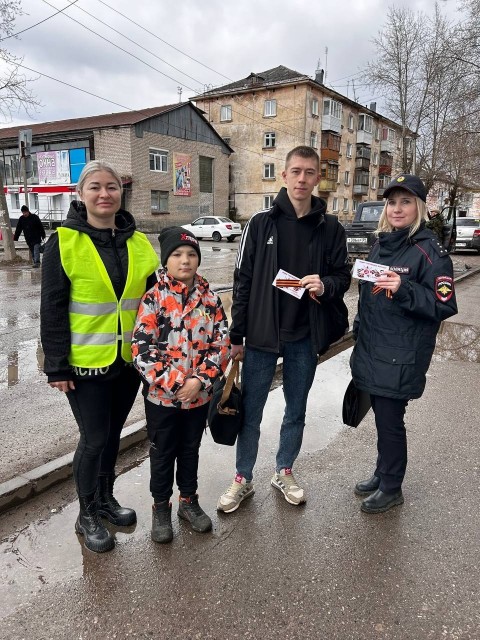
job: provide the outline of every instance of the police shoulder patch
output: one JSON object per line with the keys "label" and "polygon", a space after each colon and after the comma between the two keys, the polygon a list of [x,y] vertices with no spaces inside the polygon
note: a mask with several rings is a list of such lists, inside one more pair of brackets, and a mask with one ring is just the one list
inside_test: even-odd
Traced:
{"label": "police shoulder patch", "polygon": [[449,255],[448,250],[441,244],[437,238],[432,238],[431,241],[431,247],[432,245],[434,251],[440,256],[445,257]]}
{"label": "police shoulder patch", "polygon": [[449,301],[453,294],[454,287],[453,286],[453,278],[449,276],[437,276],[435,280],[435,292],[436,296],[441,302],[445,302]]}

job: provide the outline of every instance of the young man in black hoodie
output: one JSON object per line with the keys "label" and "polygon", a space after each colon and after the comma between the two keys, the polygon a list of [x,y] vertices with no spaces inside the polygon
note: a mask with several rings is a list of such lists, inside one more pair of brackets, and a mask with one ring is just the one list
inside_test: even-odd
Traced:
{"label": "young man in black hoodie", "polygon": [[[271,208],[253,215],[242,233],[235,269],[230,337],[232,345],[231,357],[243,356],[242,389],[245,416],[242,430],[237,441],[236,474],[233,483],[219,499],[217,509],[226,513],[234,512],[243,500],[254,493],[253,470],[256,461],[262,416],[279,357],[283,357],[283,384],[286,403],[275,470],[271,484],[282,492],[288,503],[298,505],[306,501],[304,490],[297,483],[292,473],[292,466],[299,453],[302,442],[308,394],[314,378],[318,355],[326,351],[338,327],[332,327],[331,315],[327,315],[329,303],[334,299],[341,300],[350,283],[350,269],[348,265],[344,229],[332,215],[327,226],[325,201],[311,194],[320,180],[319,156],[311,147],[299,146],[288,153],[282,176],[286,186],[281,189]],[[287,277],[280,270],[296,278],[300,287],[307,290],[299,297],[273,284],[275,280]]]}

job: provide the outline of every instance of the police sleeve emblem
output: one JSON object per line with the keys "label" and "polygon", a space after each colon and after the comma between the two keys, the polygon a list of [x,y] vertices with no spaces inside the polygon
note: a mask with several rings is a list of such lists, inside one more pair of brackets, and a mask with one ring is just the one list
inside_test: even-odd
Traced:
{"label": "police sleeve emblem", "polygon": [[453,278],[448,276],[437,276],[435,282],[435,290],[436,296],[441,302],[445,302],[449,301],[453,294]]}

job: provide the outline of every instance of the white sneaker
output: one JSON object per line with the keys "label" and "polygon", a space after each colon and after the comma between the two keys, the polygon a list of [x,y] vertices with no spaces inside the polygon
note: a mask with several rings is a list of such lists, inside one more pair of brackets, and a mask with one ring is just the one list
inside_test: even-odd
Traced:
{"label": "white sneaker", "polygon": [[236,474],[234,481],[224,494],[221,495],[217,504],[217,510],[226,513],[230,513],[236,510],[244,499],[254,494],[254,489],[253,482],[247,482],[245,478],[239,474]]}
{"label": "white sneaker", "polygon": [[290,468],[284,468],[286,469],[281,469],[279,473],[275,472],[271,480],[271,485],[280,490],[283,494],[287,502],[293,505],[298,505],[306,502],[304,491],[297,483]]}

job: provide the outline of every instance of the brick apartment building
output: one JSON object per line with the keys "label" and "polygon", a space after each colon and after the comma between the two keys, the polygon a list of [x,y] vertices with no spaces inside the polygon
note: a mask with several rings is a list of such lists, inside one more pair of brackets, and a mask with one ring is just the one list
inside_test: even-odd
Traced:
{"label": "brick apartment building", "polygon": [[[141,230],[155,231],[165,226],[190,222],[201,214],[226,215],[228,211],[228,194],[229,158],[232,150],[193,104],[186,102],[140,110],[37,124],[31,125],[33,174],[28,180],[29,204],[32,211],[38,211],[40,217],[58,223],[65,218],[71,200],[76,198],[75,187],[83,165],[92,159],[104,159],[112,163],[121,174],[124,185],[123,206],[134,215]],[[19,163],[18,132],[25,127],[0,128],[0,163],[10,217],[14,225],[25,201],[22,170]]]}
{"label": "brick apartment building", "polygon": [[[376,112],[375,102],[367,108],[323,85],[323,71],[317,70],[315,79],[282,66],[259,73],[253,73],[243,79],[205,92],[191,99],[204,111],[206,117],[235,152],[230,165],[230,208],[237,213],[239,219],[246,219],[254,212],[268,207],[283,184],[281,174],[287,152],[297,145],[309,145],[317,150],[321,159],[321,178],[317,193],[328,201],[328,211],[338,214],[342,221],[351,220],[358,202],[381,199],[384,189],[394,174],[399,172],[403,146],[400,126]],[[408,153],[415,154],[415,139],[407,138]]]}

